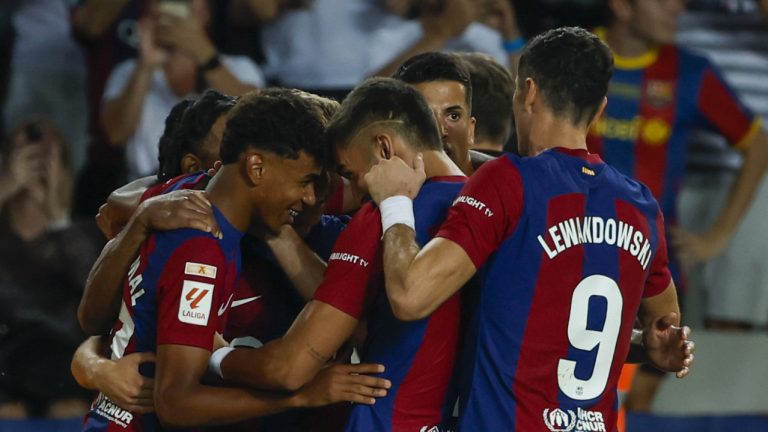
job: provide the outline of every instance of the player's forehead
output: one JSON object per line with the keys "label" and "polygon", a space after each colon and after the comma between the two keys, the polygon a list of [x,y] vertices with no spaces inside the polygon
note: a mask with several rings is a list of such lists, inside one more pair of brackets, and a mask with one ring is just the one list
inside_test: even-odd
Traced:
{"label": "player's forehead", "polygon": [[466,98],[467,94],[466,88],[463,83],[457,81],[445,80],[439,80],[435,81],[430,81],[414,84],[413,87],[422,94],[432,109],[436,109],[443,110],[452,107],[459,107],[465,110],[468,109]]}

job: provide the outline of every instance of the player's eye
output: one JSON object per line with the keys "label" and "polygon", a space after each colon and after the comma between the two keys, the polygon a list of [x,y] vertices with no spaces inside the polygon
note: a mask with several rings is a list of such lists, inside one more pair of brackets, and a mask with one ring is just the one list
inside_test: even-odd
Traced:
{"label": "player's eye", "polygon": [[450,112],[448,115],[449,120],[453,121],[457,121],[461,119],[461,115],[459,112],[453,111],[455,112]]}

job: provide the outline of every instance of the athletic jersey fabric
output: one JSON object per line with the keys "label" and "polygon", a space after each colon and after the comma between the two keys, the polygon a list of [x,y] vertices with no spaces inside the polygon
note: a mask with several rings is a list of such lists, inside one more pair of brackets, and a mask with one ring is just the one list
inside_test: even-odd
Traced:
{"label": "athletic jersey fabric", "polygon": [[[367,319],[368,334],[361,358],[363,362],[384,364],[387,370],[381,375],[393,382],[386,398],[377,399],[375,406],[355,405],[347,425],[347,431],[409,431],[428,430],[439,425],[442,419],[447,388],[453,372],[458,340],[460,311],[459,296],[454,296],[427,318],[419,321],[405,322],[397,320],[393,314],[385,292],[381,250],[382,229],[379,209],[369,202],[357,212],[335,245],[324,280],[315,295],[315,299],[328,304],[359,320]],[[449,207],[463,185],[464,176],[430,178],[424,185],[414,201],[417,240],[422,246],[431,239],[444,218]]]}
{"label": "athletic jersey fabric", "polygon": [[660,294],[670,283],[662,214],[649,190],[583,150],[552,149],[536,157],[522,159],[509,154],[486,164],[469,179],[437,235],[450,240],[462,247],[482,274],[480,301],[467,339],[470,351],[469,382],[461,391],[459,429],[465,431],[571,431],[616,430],[616,384],[629,347],[630,334],[642,297]]}
{"label": "athletic jersey fabric", "polygon": [[[123,291],[123,303],[111,337],[111,356],[114,361],[134,352],[156,352],[157,345],[166,344],[186,345],[211,350],[215,332],[223,333],[236,282],[239,276],[241,264],[240,241],[243,234],[230,224],[217,208],[213,207],[214,215],[225,237],[220,240],[203,231],[184,229],[154,233],[143,243],[138,257],[130,267]],[[94,402],[85,420],[83,431],[156,431],[163,430],[155,414],[139,415],[121,409],[101,393]],[[140,372],[146,376],[154,377],[154,364],[148,363],[140,366]]]}

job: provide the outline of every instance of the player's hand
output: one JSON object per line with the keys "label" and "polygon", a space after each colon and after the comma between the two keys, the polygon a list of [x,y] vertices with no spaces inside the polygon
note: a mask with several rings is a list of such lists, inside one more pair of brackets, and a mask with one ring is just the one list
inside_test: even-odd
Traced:
{"label": "player's hand", "polygon": [[129,354],[116,361],[104,359],[98,363],[94,371],[94,380],[97,388],[113,402],[122,408],[131,412],[143,414],[154,411],[153,392],[154,380],[139,374],[139,364],[155,361],[155,354],[147,352]]}
{"label": "player's hand", "polygon": [[671,229],[672,238],[672,242],[677,253],[678,258],[684,265],[691,265],[710,260],[718,255],[724,250],[727,245],[728,241],[727,237],[715,230],[711,230],[706,233],[698,234],[690,232],[678,227]]}
{"label": "player's hand", "polygon": [[383,159],[376,165],[365,175],[364,180],[367,184],[369,193],[372,199],[379,205],[386,198],[398,195],[405,195],[414,200],[426,178],[422,154],[418,154],[414,159],[413,166],[408,166],[403,160],[394,155],[391,159]]}
{"label": "player's hand", "polygon": [[150,68],[155,68],[160,66],[166,62],[168,58],[168,52],[156,45],[156,26],[154,21],[150,18],[143,18],[138,22],[139,40],[139,57],[142,64]]}
{"label": "player's hand", "polygon": [[155,31],[155,36],[159,45],[166,47],[170,47],[183,53],[195,60],[198,64],[202,64],[210,59],[217,52],[215,47],[208,37],[203,25],[194,14],[190,14],[184,17],[180,17],[175,15],[161,12],[157,19],[157,25]]}
{"label": "player's hand", "polygon": [[183,228],[191,228],[210,233],[217,237],[222,239],[222,234],[214,216],[211,204],[204,191],[188,190],[180,190],[157,196],[147,200],[140,205],[136,214],[137,221],[143,226],[146,231],[165,231]]}
{"label": "player's hand", "polygon": [[520,37],[520,31],[518,27],[516,13],[513,5],[510,0],[480,0],[479,21],[500,32],[505,40],[511,40]]}
{"label": "player's hand", "polygon": [[422,2],[428,5],[423,8],[422,14],[420,18],[424,34],[439,38],[446,41],[462,34],[475,18],[475,13],[476,7],[471,0],[444,0],[443,5],[436,5],[430,8],[428,3],[438,3],[436,2]]}
{"label": "player's hand", "polygon": [[386,396],[388,390],[391,386],[391,382],[385,379],[369,376],[363,374],[376,374],[384,371],[384,366],[376,364],[337,364],[326,367],[317,374],[314,379],[302,388],[296,395],[299,407],[314,407],[327,405],[339,402],[350,402],[371,405],[375,404],[375,398]]}
{"label": "player's hand", "polygon": [[216,160],[218,161],[215,161],[213,167],[207,170],[207,174],[212,177],[213,177],[218,173],[221,168],[223,164],[220,160]]}
{"label": "player's hand", "polygon": [[648,328],[644,329],[643,339],[649,361],[654,367],[667,372],[674,372],[678,378],[684,378],[689,372],[694,360],[695,343],[689,339],[691,329],[687,326],[679,327],[674,324],[678,321],[677,313],[670,313],[655,320]]}

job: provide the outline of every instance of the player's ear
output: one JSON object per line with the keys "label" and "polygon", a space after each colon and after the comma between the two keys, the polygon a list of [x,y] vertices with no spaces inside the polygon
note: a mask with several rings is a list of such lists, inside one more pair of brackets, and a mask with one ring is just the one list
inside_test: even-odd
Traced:
{"label": "player's ear", "polygon": [[532,112],[533,108],[538,96],[538,86],[535,81],[531,78],[526,78],[525,83],[525,92],[524,107],[526,112]]}
{"label": "player's ear", "polygon": [[384,159],[390,159],[394,155],[394,151],[392,137],[388,134],[384,133],[380,133],[375,136],[375,141],[376,151],[378,155]]}
{"label": "player's ear", "polygon": [[258,152],[252,151],[245,154],[245,166],[246,176],[253,185],[256,185],[262,182],[264,177],[265,161],[264,155]]}
{"label": "player's ear", "polygon": [[600,104],[599,108],[594,116],[589,122],[587,126],[587,130],[588,130],[592,129],[593,125],[601,118],[607,106],[608,101],[606,96],[604,97]]}
{"label": "player's ear", "polygon": [[198,157],[190,153],[186,153],[182,158],[180,163],[181,173],[193,173],[199,171],[203,169],[202,163]]}

